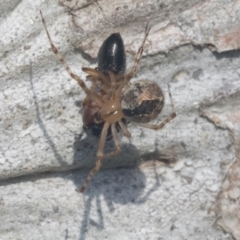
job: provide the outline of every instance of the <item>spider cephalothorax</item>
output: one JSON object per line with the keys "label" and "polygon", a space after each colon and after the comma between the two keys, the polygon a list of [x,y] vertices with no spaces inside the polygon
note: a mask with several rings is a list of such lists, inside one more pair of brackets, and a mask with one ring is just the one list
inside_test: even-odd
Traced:
{"label": "spider cephalothorax", "polygon": [[[45,21],[40,10],[40,12],[44,26],[53,51],[72,78],[77,81],[80,86],[87,95],[83,102],[83,124],[85,129],[89,129],[96,136],[100,138],[97,153],[96,166],[92,169],[85,182],[78,191],[83,192],[94,174],[100,169],[104,158],[116,155],[121,152],[121,146],[117,131],[122,131],[125,137],[131,137],[131,133],[128,131],[126,123],[131,122],[144,127],[156,130],[161,129],[165,124],[173,119],[176,115],[170,92],[169,93],[172,105],[172,111],[171,115],[159,124],[155,125],[147,123],[156,118],[161,111],[164,104],[164,98],[161,88],[154,82],[147,80],[143,80],[130,83],[130,81],[136,72],[136,69],[142,55],[143,47],[149,33],[150,28],[146,25],[144,39],[138,51],[133,67],[129,73],[125,73],[126,63],[125,51],[123,41],[119,33],[114,33],[107,38],[100,47],[98,55],[98,67],[94,69],[92,68],[82,68],[82,70],[88,74],[87,79],[93,83],[89,89],[86,85],[83,80],[73,73],[53,43],[47,29]],[[115,150],[109,153],[104,153],[105,140],[112,137],[116,147]]]}

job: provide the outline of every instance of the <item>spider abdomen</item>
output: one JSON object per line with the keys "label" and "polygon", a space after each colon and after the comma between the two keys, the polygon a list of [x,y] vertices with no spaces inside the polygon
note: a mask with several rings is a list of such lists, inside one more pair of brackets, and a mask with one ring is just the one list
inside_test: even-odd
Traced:
{"label": "spider abdomen", "polygon": [[123,41],[120,34],[118,33],[113,33],[103,42],[99,50],[98,55],[98,66],[99,70],[103,73],[111,72],[115,74],[122,73],[126,72],[125,71],[126,65],[126,59],[124,46]]}
{"label": "spider abdomen", "polygon": [[154,119],[158,116],[162,109],[164,104],[164,96],[160,87],[156,83],[149,80],[140,80],[135,82],[131,83],[124,93],[121,104],[123,113],[125,118],[130,121],[138,123],[146,123]]}

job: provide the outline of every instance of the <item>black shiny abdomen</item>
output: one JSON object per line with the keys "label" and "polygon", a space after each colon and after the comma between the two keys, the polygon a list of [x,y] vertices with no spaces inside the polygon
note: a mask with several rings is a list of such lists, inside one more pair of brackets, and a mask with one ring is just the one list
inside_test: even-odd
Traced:
{"label": "black shiny abdomen", "polygon": [[[84,126],[83,128],[86,133],[87,133],[87,135],[90,130],[91,134],[98,138],[100,138],[104,123],[105,122],[102,122],[98,124],[94,123],[92,123],[92,125],[88,127]],[[108,140],[112,139],[112,135],[111,128],[112,127],[108,128],[107,136],[107,140]],[[118,123],[115,124],[117,132],[119,132],[121,128],[120,127]],[[126,120],[123,118],[122,120],[124,124],[126,124]]]}
{"label": "black shiny abdomen", "polygon": [[[100,138],[101,133],[103,128],[104,122],[97,124],[96,123],[92,123],[91,126],[88,127],[84,126],[84,130],[85,130],[87,134],[89,130],[92,134],[93,135],[98,138]],[[107,138],[110,136],[111,136],[111,130],[110,128],[108,129]]]}
{"label": "black shiny abdomen", "polygon": [[114,33],[108,37],[103,43],[100,48],[98,54],[98,67],[101,72],[105,73],[108,71],[115,73],[113,74],[123,73],[125,72],[126,64],[126,59],[124,46],[123,41],[120,34],[118,33]]}

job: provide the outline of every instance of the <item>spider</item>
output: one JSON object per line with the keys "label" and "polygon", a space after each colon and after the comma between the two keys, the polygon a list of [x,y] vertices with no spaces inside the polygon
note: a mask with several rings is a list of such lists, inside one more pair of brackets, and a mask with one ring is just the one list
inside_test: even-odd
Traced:
{"label": "spider", "polygon": [[[96,165],[90,172],[82,186],[76,190],[80,192],[84,192],[93,175],[97,173],[102,165],[104,158],[110,157],[121,153],[121,145],[117,132],[122,131],[124,136],[130,138],[131,134],[127,128],[127,123],[132,122],[137,125],[154,130],[158,130],[162,128],[176,116],[175,110],[170,91],[170,88],[168,84],[168,91],[171,102],[172,112],[169,116],[159,124],[155,125],[147,123],[158,116],[162,109],[164,104],[164,96],[160,87],[154,82],[147,80],[138,81],[131,84],[130,81],[136,73],[137,67],[142,55],[144,45],[151,28],[146,25],[144,38],[136,56],[134,63],[130,72],[125,74],[126,61],[125,51],[123,41],[119,33],[114,33],[107,38],[102,44],[99,50],[97,59],[98,61],[98,67],[94,68],[89,68],[83,67],[81,70],[88,74],[87,78],[92,84],[90,88],[87,87],[83,80],[73,73],[68,65],[54,44],[51,38],[41,11],[40,12],[43,24],[53,52],[57,57],[71,77],[76,80],[86,95],[82,105],[83,109],[83,125],[85,129],[89,129],[96,136],[100,138],[97,153]],[[116,149],[108,153],[104,153],[105,142],[109,138],[113,138]]]}

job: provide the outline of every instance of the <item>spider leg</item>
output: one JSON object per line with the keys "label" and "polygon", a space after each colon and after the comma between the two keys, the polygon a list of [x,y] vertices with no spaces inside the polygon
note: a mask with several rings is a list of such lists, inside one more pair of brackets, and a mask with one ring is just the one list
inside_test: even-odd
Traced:
{"label": "spider leg", "polygon": [[142,127],[151,129],[156,130],[158,130],[162,128],[169,122],[174,118],[176,117],[176,113],[174,112],[175,113],[170,113],[172,114],[159,124],[155,124],[141,123],[137,123],[133,122],[134,124]]}
{"label": "spider leg", "polygon": [[122,149],[121,150],[121,145],[118,137],[117,132],[115,125],[115,123],[111,124],[111,130],[113,137],[116,148],[117,149],[109,153],[105,154],[104,153],[104,158],[106,158],[116,155],[120,153]]}
{"label": "spider leg", "polygon": [[153,129],[154,130],[158,130],[162,128],[169,122],[174,118],[176,117],[175,107],[174,106],[171,93],[170,91],[170,87],[168,83],[168,89],[169,97],[171,102],[172,112],[169,117],[168,117],[163,121],[159,124],[154,124],[142,123],[138,123],[132,122],[135,124],[141,126],[145,128]]}
{"label": "spider leg", "polygon": [[172,113],[175,113],[176,115],[174,104],[172,99],[172,95],[170,90],[170,86],[168,83],[168,92],[171,103]]}
{"label": "spider leg", "polygon": [[[104,74],[99,71],[98,68],[94,68],[96,69],[84,67],[83,66],[82,71],[84,71],[85,72],[95,79],[95,82],[99,81],[98,82],[98,83],[99,87],[105,91],[108,90],[110,85],[108,80]],[[99,83],[100,83],[102,84],[99,85]]]}
{"label": "spider leg", "polygon": [[104,154],[103,153],[106,140],[108,129],[111,123],[105,122],[102,130],[100,138],[99,143],[97,154],[97,158],[95,167],[93,168],[87,177],[84,183],[80,189],[76,189],[76,191],[80,192],[84,192],[88,184],[92,178],[94,174],[96,174],[99,170],[102,164],[103,158],[104,158]]}
{"label": "spider leg", "polygon": [[101,134],[100,141],[97,153],[97,157],[96,166],[92,169],[85,182],[80,189],[77,189],[77,191],[82,192],[84,192],[88,184],[91,180],[94,174],[96,174],[96,172],[98,172],[102,164],[104,158],[107,158],[116,155],[120,153],[122,149],[121,150],[121,145],[118,137],[116,127],[115,128],[115,123],[111,124],[111,129],[114,141],[116,148],[117,149],[107,154],[103,154],[105,142],[106,141],[107,131],[111,123],[105,122],[104,127]]}
{"label": "spider leg", "polygon": [[46,23],[43,17],[41,10],[40,11],[40,12],[43,24],[49,40],[51,47],[52,50],[64,67],[68,73],[73,79],[77,81],[80,86],[87,95],[91,97],[90,98],[100,106],[102,105],[101,99],[95,94],[90,91],[85,84],[78,76],[73,73],[68,65],[65,61],[55,45],[54,45],[49,33],[47,29]]}
{"label": "spider leg", "polygon": [[[83,107],[89,105],[91,101],[91,98],[87,95],[83,101],[82,104]],[[91,84],[90,91],[93,92],[94,92],[97,86],[95,82],[93,80],[92,82],[92,86]],[[90,81],[92,80],[90,79],[89,79]]]}
{"label": "spider leg", "polygon": [[141,45],[136,56],[134,64],[131,71],[129,71],[131,72],[127,74],[127,77],[128,81],[133,77],[136,72],[137,67],[140,60],[143,52],[143,48],[149,33],[150,29],[150,26],[149,28],[148,23],[145,28],[145,35]]}
{"label": "spider leg", "polygon": [[116,81],[115,76],[113,72],[108,71],[108,73],[110,80],[110,88],[107,92],[106,96],[104,97],[107,99],[111,99],[111,100],[115,97],[116,87]]}
{"label": "spider leg", "polygon": [[88,184],[91,180],[94,174],[96,174],[99,170],[102,164],[102,162],[103,158],[99,158],[99,156],[96,161],[96,165],[95,166],[91,171],[86,179],[84,183],[81,187],[82,188],[77,188],[76,191],[79,192],[83,193],[85,190]]}
{"label": "spider leg", "polygon": [[123,132],[124,136],[128,137],[129,139],[131,136],[131,134],[128,130],[126,126],[122,121],[123,120],[118,121],[119,124],[121,129]]}

